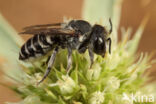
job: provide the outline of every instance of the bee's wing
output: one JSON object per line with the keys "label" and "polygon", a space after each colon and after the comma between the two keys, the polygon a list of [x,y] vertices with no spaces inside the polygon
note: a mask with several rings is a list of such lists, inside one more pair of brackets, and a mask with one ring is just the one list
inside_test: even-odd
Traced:
{"label": "bee's wing", "polygon": [[44,28],[48,28],[52,27],[56,26],[54,27],[64,25],[66,23],[55,23],[51,24],[46,24],[36,25],[28,26],[22,29],[25,30],[35,29]]}
{"label": "bee's wing", "polygon": [[36,34],[51,35],[68,35],[75,36],[76,32],[75,34],[75,30],[66,28],[51,28],[47,27],[33,28],[35,27],[27,29],[26,29],[22,32],[19,34],[30,34],[35,35]]}

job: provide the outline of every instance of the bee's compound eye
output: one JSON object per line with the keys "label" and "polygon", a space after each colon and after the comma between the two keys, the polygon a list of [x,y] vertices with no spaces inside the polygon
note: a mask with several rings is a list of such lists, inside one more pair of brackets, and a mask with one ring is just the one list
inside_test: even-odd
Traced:
{"label": "bee's compound eye", "polygon": [[98,44],[102,44],[103,43],[103,39],[102,38],[98,38]]}
{"label": "bee's compound eye", "polygon": [[80,43],[81,42],[84,40],[84,36],[80,36],[79,39]]}

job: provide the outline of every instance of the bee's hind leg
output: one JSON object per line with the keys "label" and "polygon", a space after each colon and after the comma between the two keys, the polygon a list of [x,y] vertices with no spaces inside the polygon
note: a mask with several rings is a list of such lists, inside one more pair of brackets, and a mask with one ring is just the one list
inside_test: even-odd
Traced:
{"label": "bee's hind leg", "polygon": [[44,81],[50,72],[55,60],[56,56],[56,55],[58,52],[58,47],[56,47],[53,52],[48,62],[48,66],[45,73],[43,77],[37,84],[38,85]]}
{"label": "bee's hind leg", "polygon": [[43,66],[47,65],[49,61],[51,56],[48,56],[47,60],[44,62],[43,63],[41,66],[43,67]]}
{"label": "bee's hind leg", "polygon": [[67,66],[66,71],[67,69],[67,76],[69,73],[71,68],[72,62],[72,50],[69,46],[68,48],[68,52],[67,61]]}

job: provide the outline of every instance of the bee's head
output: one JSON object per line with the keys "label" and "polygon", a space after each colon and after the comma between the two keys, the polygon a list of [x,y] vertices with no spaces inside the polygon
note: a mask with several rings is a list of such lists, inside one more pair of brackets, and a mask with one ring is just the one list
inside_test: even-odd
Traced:
{"label": "bee's head", "polygon": [[[109,18],[110,25],[111,27],[109,31],[107,30],[106,29],[106,28],[100,25],[94,25],[92,29],[91,38],[91,46],[93,50],[93,52],[95,52],[97,54],[102,56],[103,57],[104,57],[106,50],[106,44],[108,40],[108,35],[111,34],[112,30],[112,23],[110,19]],[[111,50],[111,42],[109,45],[109,53]]]}
{"label": "bee's head", "polygon": [[103,58],[106,51],[106,47],[105,43],[106,39],[105,40],[106,33],[105,29],[103,29],[105,28],[100,25],[94,25],[92,29],[91,38],[91,44],[93,51],[94,52],[99,55],[103,56]]}

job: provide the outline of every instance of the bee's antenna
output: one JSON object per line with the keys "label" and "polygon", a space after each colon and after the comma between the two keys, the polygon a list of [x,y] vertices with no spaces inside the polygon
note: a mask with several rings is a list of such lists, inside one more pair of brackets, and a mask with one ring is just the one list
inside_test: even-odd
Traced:
{"label": "bee's antenna", "polygon": [[110,26],[111,27],[109,32],[111,35],[113,28],[111,18],[109,18]]}

